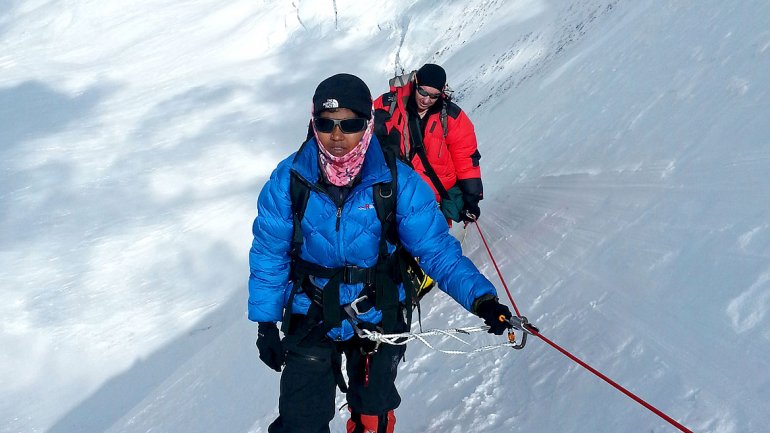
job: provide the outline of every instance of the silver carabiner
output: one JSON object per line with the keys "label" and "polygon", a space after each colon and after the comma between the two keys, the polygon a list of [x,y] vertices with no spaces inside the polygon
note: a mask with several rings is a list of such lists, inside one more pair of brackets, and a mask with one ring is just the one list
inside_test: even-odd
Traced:
{"label": "silver carabiner", "polygon": [[530,324],[525,316],[513,316],[506,321],[511,325],[512,329],[518,330],[522,332],[522,337],[520,343],[515,343],[515,335],[513,330],[509,330],[508,337],[509,341],[513,344],[512,348],[519,350],[524,348],[526,344],[528,334],[536,335],[534,334],[540,331],[538,328]]}
{"label": "silver carabiner", "polygon": [[358,316],[364,313],[366,313],[358,310],[357,305],[358,303],[368,299],[367,295],[363,295],[350,303],[350,306],[353,311]]}

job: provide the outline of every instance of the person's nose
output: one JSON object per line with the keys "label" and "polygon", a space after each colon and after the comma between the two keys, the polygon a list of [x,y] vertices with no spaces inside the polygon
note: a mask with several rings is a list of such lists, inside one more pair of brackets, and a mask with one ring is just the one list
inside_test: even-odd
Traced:
{"label": "person's nose", "polygon": [[331,133],[331,139],[335,141],[339,141],[344,140],[344,134],[341,130],[341,128],[339,125],[335,125]]}

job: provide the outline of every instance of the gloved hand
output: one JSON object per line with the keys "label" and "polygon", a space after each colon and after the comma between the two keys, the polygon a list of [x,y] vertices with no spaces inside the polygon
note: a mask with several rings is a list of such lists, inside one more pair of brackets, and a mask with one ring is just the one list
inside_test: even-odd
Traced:
{"label": "gloved hand", "polygon": [[[466,179],[460,179],[457,183],[462,191],[463,207],[460,213],[460,216],[463,221],[467,223],[473,222],[479,218],[480,214],[479,202],[483,199],[483,186],[480,178],[470,178]],[[474,162],[474,166],[478,166],[478,161],[477,158]],[[477,151],[476,156],[480,158]],[[471,157],[473,160],[473,155]]]}
{"label": "gloved hand", "polygon": [[[507,320],[511,319],[512,315],[509,309],[506,305],[500,304],[496,298],[489,298],[480,302],[476,307],[475,313],[481,318],[484,319],[485,324],[491,327],[487,332],[497,335],[501,335],[507,329],[512,327]],[[506,321],[500,320],[502,315]]]}
{"label": "gloved hand", "polygon": [[274,322],[259,322],[258,327],[258,335],[256,343],[259,353],[259,358],[270,368],[280,372],[284,361],[284,354],[277,326]]}
{"label": "gloved hand", "polygon": [[475,222],[479,218],[480,214],[480,209],[477,202],[475,203],[465,202],[464,207],[461,212],[461,218],[464,222],[468,223]]}

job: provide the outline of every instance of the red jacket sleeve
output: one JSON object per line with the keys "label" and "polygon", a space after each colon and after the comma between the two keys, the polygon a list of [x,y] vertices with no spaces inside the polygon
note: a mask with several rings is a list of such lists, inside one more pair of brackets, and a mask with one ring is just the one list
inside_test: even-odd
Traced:
{"label": "red jacket sleeve", "polygon": [[467,115],[461,110],[455,119],[448,115],[447,122],[447,126],[448,132],[446,138],[446,144],[451,156],[455,169],[457,178],[461,180],[481,177],[478,148],[474,127]]}

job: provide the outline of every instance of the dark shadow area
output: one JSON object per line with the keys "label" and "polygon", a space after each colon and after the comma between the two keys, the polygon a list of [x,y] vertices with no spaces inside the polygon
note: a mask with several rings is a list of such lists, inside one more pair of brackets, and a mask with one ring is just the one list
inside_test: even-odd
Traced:
{"label": "dark shadow area", "polygon": [[47,433],[102,432],[113,428],[119,431],[167,431],[210,432],[218,431],[245,432],[260,418],[272,411],[272,403],[266,408],[260,408],[260,393],[264,393],[272,384],[260,384],[259,375],[263,374],[253,345],[254,329],[243,316],[245,300],[241,293],[236,293],[227,301],[201,319],[193,328],[145,359],[139,360],[130,368],[107,381],[96,391],[52,426]]}
{"label": "dark shadow area", "polygon": [[3,141],[3,145],[0,149],[0,155],[6,154],[20,144],[26,141],[47,136],[64,130],[68,125],[92,113],[96,105],[105,98],[107,92],[102,88],[90,88],[78,96],[72,97],[64,93],[56,91],[45,83],[38,81],[28,81],[12,87],[0,88],[0,135]]}
{"label": "dark shadow area", "polygon": [[[48,230],[61,221],[57,217],[62,206],[71,206],[70,200],[81,196],[83,191],[69,187],[72,182],[73,165],[68,162],[69,155],[67,151],[70,147],[76,147],[78,143],[62,143],[56,149],[32,147],[35,140],[43,138],[62,132],[73,125],[95,115],[95,109],[110,93],[106,86],[93,87],[74,97],[55,90],[46,84],[38,81],[28,81],[16,86],[0,89],[0,159],[2,163],[0,170],[0,220],[0,243],[8,247]],[[40,155],[52,156],[48,161],[38,166],[30,166],[28,159]],[[23,231],[11,229],[20,226],[26,227]]]}

